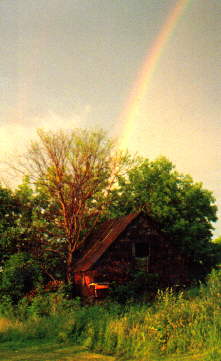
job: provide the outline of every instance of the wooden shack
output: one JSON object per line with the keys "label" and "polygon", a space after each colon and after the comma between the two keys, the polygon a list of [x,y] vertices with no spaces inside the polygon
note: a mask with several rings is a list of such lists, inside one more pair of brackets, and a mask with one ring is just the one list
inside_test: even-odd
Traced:
{"label": "wooden shack", "polygon": [[102,224],[87,241],[87,245],[78,261],[76,263],[74,269],[74,278],[77,294],[88,297],[89,296],[99,297],[105,294],[108,289],[110,284],[114,281],[120,284],[127,283],[132,272],[139,270],[149,273],[158,274],[161,285],[170,286],[177,284],[182,284],[187,278],[185,263],[184,259],[160,230],[156,223],[148,216],[142,212],[138,212],[110,220]]}

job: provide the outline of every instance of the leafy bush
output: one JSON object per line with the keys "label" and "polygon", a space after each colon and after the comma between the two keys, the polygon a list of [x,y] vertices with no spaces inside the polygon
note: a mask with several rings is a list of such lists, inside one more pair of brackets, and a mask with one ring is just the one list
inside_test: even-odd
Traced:
{"label": "leafy bush", "polygon": [[6,295],[10,297],[13,303],[17,303],[19,300],[40,283],[42,278],[40,269],[38,264],[29,256],[25,253],[16,253],[9,258],[5,263],[3,269],[1,273],[0,282],[0,297],[6,296]]}
{"label": "leafy bush", "polygon": [[[28,316],[36,318],[55,315],[61,315],[65,313],[72,312],[78,310],[80,307],[80,299],[78,298],[73,299],[69,299],[59,292],[56,292],[52,293],[44,293],[37,295],[39,296],[34,297],[31,303],[28,308]],[[22,303],[22,301],[19,305],[19,307]]]}
{"label": "leafy bush", "polygon": [[123,304],[128,302],[135,301],[151,300],[156,293],[159,285],[159,276],[156,274],[147,273],[142,271],[138,271],[131,274],[130,281],[126,283],[122,284],[112,283],[112,286],[110,290],[110,297],[111,299]]}
{"label": "leafy bush", "polygon": [[40,294],[31,300],[25,297],[12,307],[10,301],[5,300],[5,304],[7,308],[4,313],[4,317],[0,318],[0,326],[2,319],[7,327],[0,329],[0,341],[4,342],[23,343],[30,340],[44,340],[45,342],[53,340],[60,342],[64,342],[73,338],[73,328],[75,316],[81,308],[79,298],[69,300],[60,293],[59,292],[49,293]]}
{"label": "leafy bush", "polygon": [[1,297],[0,304],[0,317],[4,317],[11,318],[14,316],[14,309],[11,298],[8,296],[5,295]]}

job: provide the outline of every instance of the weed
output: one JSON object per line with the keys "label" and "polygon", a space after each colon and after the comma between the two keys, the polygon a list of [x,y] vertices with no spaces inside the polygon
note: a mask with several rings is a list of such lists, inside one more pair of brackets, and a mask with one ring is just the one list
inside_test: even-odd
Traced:
{"label": "weed", "polygon": [[0,341],[5,342],[31,342],[35,340],[41,340],[62,343],[71,343],[75,345],[82,345],[92,351],[115,355],[119,358],[126,359],[150,360],[159,357],[163,358],[177,355],[182,359],[184,353],[192,353],[196,350],[202,354],[206,354],[204,361],[221,360],[221,306],[220,302],[221,286],[221,271],[214,271],[210,275],[206,284],[200,286],[198,291],[194,290],[195,297],[191,292],[175,293],[171,288],[164,291],[159,291],[156,301],[151,305],[130,303],[125,305],[109,302],[101,305],[81,306],[78,300],[67,300],[64,295],[58,293],[39,295],[33,299],[31,303],[24,299],[13,309],[5,302],[5,311],[0,323]]}

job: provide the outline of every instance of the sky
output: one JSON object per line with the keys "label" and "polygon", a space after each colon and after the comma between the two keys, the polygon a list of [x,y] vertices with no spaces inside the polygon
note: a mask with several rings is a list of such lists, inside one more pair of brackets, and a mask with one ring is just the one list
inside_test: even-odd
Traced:
{"label": "sky", "polygon": [[[152,160],[163,154],[172,161],[180,173],[190,174],[194,180],[202,182],[205,188],[213,191],[221,216],[221,155],[221,70],[221,0],[215,0],[37,0],[0,0],[0,32],[1,36],[0,49],[0,150],[1,174],[5,177],[4,161],[21,153],[26,149],[28,142],[36,137],[36,128],[52,129],[81,127],[86,128],[104,128],[109,136],[121,138],[126,131],[127,122],[125,109],[129,111],[130,96],[146,59],[151,56],[151,51],[169,16],[179,1],[183,1],[186,5],[163,45],[140,103],[139,108],[131,117],[130,131],[124,144],[130,152],[136,152]],[[215,237],[221,235],[221,220],[216,225]]]}

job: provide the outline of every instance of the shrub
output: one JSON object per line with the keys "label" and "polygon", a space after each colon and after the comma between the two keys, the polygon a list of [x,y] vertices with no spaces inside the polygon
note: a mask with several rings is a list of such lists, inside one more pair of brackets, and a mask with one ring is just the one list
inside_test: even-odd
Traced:
{"label": "shrub", "polygon": [[14,316],[14,309],[11,298],[8,296],[5,295],[1,297],[0,304],[0,317],[4,317],[11,318]]}
{"label": "shrub", "polygon": [[44,293],[37,295],[39,296],[34,297],[28,308],[28,313],[30,317],[42,317],[56,315],[61,315],[69,312],[71,313],[79,309],[80,309],[80,299],[78,298],[73,299],[69,299],[59,292],[56,292],[52,293]]}
{"label": "shrub", "polygon": [[25,253],[18,253],[11,256],[5,263],[1,274],[0,283],[0,295],[1,297],[6,295],[10,297],[14,304],[16,303],[31,290],[36,287],[39,282],[41,282],[41,272],[38,264]]}
{"label": "shrub", "polygon": [[130,280],[126,283],[122,284],[112,283],[112,286],[110,290],[110,297],[111,299],[124,304],[130,301],[135,301],[152,300],[157,291],[159,284],[159,278],[158,274],[148,273],[141,271],[137,272],[131,273]]}

